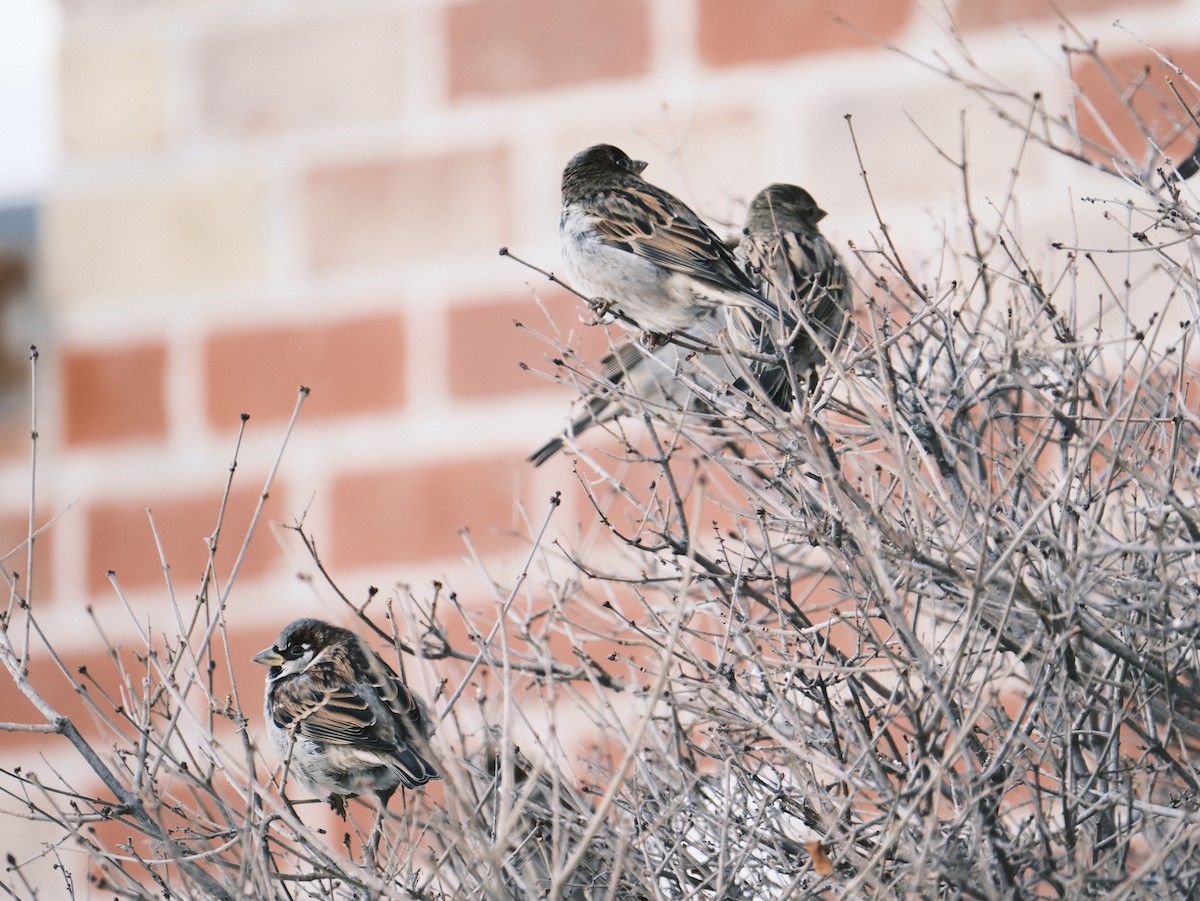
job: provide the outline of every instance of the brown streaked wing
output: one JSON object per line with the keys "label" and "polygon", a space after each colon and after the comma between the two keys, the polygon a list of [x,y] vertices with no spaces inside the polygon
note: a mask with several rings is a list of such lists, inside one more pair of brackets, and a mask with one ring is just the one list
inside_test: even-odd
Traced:
{"label": "brown streaked wing", "polygon": [[423,710],[415,696],[401,680],[397,673],[376,653],[369,651],[371,663],[371,685],[390,712],[396,722],[397,732],[404,737],[418,736],[427,738],[428,732]]}
{"label": "brown streaked wing", "polygon": [[401,680],[394,670],[378,655],[368,649],[364,649],[368,655],[371,685],[392,715],[392,723],[396,739],[391,749],[394,762],[405,772],[404,783],[410,787],[426,784],[430,779],[441,778],[438,769],[417,750],[413,743],[422,744],[432,732],[431,725],[426,717],[423,705]]}
{"label": "brown streaked wing", "polygon": [[841,307],[848,307],[849,275],[824,236],[801,232],[792,232],[783,234],[777,247],[775,271],[779,290],[790,290],[794,301],[800,305],[805,316],[819,325],[831,326]]}
{"label": "brown streaked wing", "polygon": [[361,690],[343,683],[335,684],[331,667],[316,663],[301,675],[285,680],[275,687],[273,716],[277,724],[286,729],[295,726],[301,735],[328,742],[388,750],[393,744],[377,733],[377,720]]}
{"label": "brown streaked wing", "polygon": [[648,187],[643,191],[616,190],[600,193],[594,201],[603,215],[597,216],[596,231],[605,242],[667,268],[719,286],[730,291],[753,294],[753,286],[737,266],[729,249],[701,220],[685,208],[679,208],[668,195]]}

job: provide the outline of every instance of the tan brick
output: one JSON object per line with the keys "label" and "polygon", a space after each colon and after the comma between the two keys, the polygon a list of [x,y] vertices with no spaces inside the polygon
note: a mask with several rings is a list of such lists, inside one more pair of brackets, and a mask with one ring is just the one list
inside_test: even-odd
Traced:
{"label": "tan brick", "polygon": [[51,200],[48,211],[47,236],[47,268],[52,296],[69,303],[104,301],[107,305],[115,298],[215,288],[260,281],[265,266],[265,185],[258,177],[239,173],[132,187],[125,190]]}
{"label": "tan brick", "polygon": [[603,328],[581,324],[579,303],[574,296],[557,287],[540,288],[538,294],[553,322],[549,321],[532,296],[492,302],[482,301],[457,305],[449,312],[449,382],[452,395],[465,398],[482,398],[549,389],[553,383],[523,368],[522,363],[534,370],[553,373],[555,368],[551,360],[561,355],[557,344],[559,340],[569,340],[571,348],[585,359],[595,362],[609,349],[609,342]]}
{"label": "tan brick", "polygon": [[[735,4],[724,0],[698,0],[699,46],[702,59],[710,65],[721,66],[778,61],[807,54],[824,53],[850,47],[875,46],[875,38],[887,39],[896,35],[909,20],[916,8],[915,0],[864,0],[851,4],[838,3],[834,0],[743,0]],[[847,27],[838,18],[847,20],[853,27]]]}
{"label": "tan brick", "polygon": [[331,495],[333,520],[330,559],[338,567],[359,566],[407,561],[422,562],[461,555],[465,547],[458,531],[469,526],[474,547],[486,553],[516,546],[516,540],[500,533],[511,527],[513,519],[513,461],[507,458],[478,458],[347,474],[336,478]]}
{"label": "tan brick", "polygon": [[315,170],[308,179],[307,192],[310,221],[309,246],[313,268],[319,271],[387,265],[405,262],[452,258],[476,252],[496,252],[511,231],[506,161],[503,151],[494,149],[443,156],[381,160]]}
{"label": "tan brick", "polygon": [[[91,505],[85,512],[87,539],[87,586],[93,596],[112,592],[106,573],[112,569],[123,589],[165,588],[164,577],[146,509],[151,511],[176,592],[185,597],[198,591],[209,554],[205,541],[217,526],[221,495],[220,485],[214,485],[213,490],[202,495],[167,499],[147,495]],[[257,488],[237,487],[230,496],[218,541],[217,570],[223,585],[238,554],[259,497]],[[256,578],[278,561],[277,547],[267,534],[269,521],[286,518],[276,499],[283,491],[277,481],[240,572],[241,577]]]}
{"label": "tan brick", "polygon": [[476,0],[447,7],[450,94],[454,96],[513,93],[559,87],[602,79],[627,77],[647,72],[650,58],[650,16],[647,0],[606,0],[601,4],[588,0]]}
{"label": "tan brick", "polygon": [[167,140],[167,71],[161,47],[153,41],[120,37],[70,38],[63,43],[60,60],[61,88],[61,124],[64,149],[68,155],[78,156],[140,152],[161,148]]}
{"label": "tan brick", "polygon": [[[1115,89],[1099,65],[1092,58],[1078,57],[1072,75],[1086,101],[1077,98],[1075,105],[1078,124],[1087,155],[1107,162],[1112,155],[1120,156],[1122,151],[1129,153],[1136,164],[1145,163],[1151,149],[1136,116],[1140,118],[1160,147],[1175,131],[1178,123],[1191,121],[1167,83],[1169,77],[1193,109],[1200,99],[1184,79],[1171,72],[1150,51],[1137,51],[1126,55],[1105,57],[1104,62],[1119,87]],[[1200,46],[1172,48],[1167,54],[1174,63],[1193,76],[1200,74]],[[1163,148],[1177,165],[1191,152],[1196,140],[1195,128],[1186,128]],[[1117,145],[1107,136],[1110,131],[1115,138]]]}
{"label": "tan brick", "polygon": [[271,327],[218,332],[208,338],[205,348],[205,377],[208,417],[215,427],[233,427],[243,411],[256,419],[276,420],[287,417],[293,409],[300,384],[312,389],[303,407],[305,419],[349,414],[400,406],[404,400],[405,342],[401,316],[383,314],[298,327]]}
{"label": "tan brick", "polygon": [[166,348],[158,342],[140,345],[105,349],[72,349],[64,357],[63,389],[66,441],[70,444],[90,444],[134,440],[162,439],[166,432],[166,412],[163,386],[167,360]]}
{"label": "tan brick", "polygon": [[279,23],[268,26],[211,35],[202,46],[200,67],[201,107],[206,120],[214,129],[229,132],[268,132],[399,115],[403,107],[404,82],[403,15],[382,12],[374,15],[340,14]]}

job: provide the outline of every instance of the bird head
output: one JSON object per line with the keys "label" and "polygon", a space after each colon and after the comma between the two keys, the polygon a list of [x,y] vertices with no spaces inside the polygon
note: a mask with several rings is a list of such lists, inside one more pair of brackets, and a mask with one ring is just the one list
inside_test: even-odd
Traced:
{"label": "bird head", "polygon": [[762,190],[751,202],[747,217],[747,227],[764,233],[778,231],[798,231],[805,228],[812,229],[827,214],[817,204],[808,191],[795,185],[776,183]]}
{"label": "bird head", "polygon": [[622,150],[610,144],[597,144],[577,153],[567,164],[563,171],[563,190],[564,200],[574,199],[600,187],[608,186],[614,183],[627,183],[631,176],[636,181],[647,166],[647,162],[632,159]]}
{"label": "bird head", "polygon": [[346,631],[316,619],[307,618],[294,621],[282,630],[272,646],[261,651],[252,658],[254,662],[271,667],[270,678],[278,678],[305,671],[317,654],[339,640]]}

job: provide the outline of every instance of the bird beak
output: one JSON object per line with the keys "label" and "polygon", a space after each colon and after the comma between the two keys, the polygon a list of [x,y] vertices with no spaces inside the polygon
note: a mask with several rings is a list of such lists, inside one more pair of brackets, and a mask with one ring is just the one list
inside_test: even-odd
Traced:
{"label": "bird beak", "polygon": [[630,160],[630,170],[639,176],[648,166],[648,162],[639,160]]}
{"label": "bird beak", "polygon": [[284,658],[276,651],[274,647],[268,647],[255,655],[252,659],[256,663],[268,666],[280,666],[285,662]]}

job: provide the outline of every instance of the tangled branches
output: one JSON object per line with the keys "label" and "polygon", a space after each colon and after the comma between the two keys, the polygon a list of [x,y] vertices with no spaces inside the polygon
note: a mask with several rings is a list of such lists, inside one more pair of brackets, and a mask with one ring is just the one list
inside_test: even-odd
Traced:
{"label": "tangled branches", "polygon": [[[96,738],[40,700],[20,635],[54,651],[17,587],[0,635],[0,659],[45,717],[37,730],[67,736],[95,778],[42,780],[23,772],[5,774],[5,790],[28,818],[57,825],[64,843],[80,843],[97,886],[128,898],[165,890],[196,897],[753,899],[798,896],[995,898],[1186,897],[1200,891],[1200,578],[1200,413],[1187,356],[1194,324],[1167,321],[1170,302],[1198,298],[1193,262],[1200,210],[1156,149],[1139,169],[1126,156],[1099,163],[1136,195],[1090,208],[1121,210],[1124,233],[1103,255],[1059,243],[1057,273],[1036,271],[1003,202],[990,229],[978,223],[964,157],[942,156],[963,173],[964,246],[943,248],[948,268],[919,277],[880,222],[880,240],[857,249],[858,308],[852,336],[825,361],[817,385],[787,414],[681,364],[678,377],[694,397],[619,398],[626,415],[568,443],[588,523],[572,538],[554,538],[559,497],[529,530],[529,556],[517,574],[496,574],[470,553],[493,604],[468,605],[442,586],[343,603],[350,617],[431,693],[442,793],[410,795],[389,827],[375,867],[363,866],[361,809],[344,828],[282,799],[255,738],[255,721],[228,656],[229,586],[206,586],[171,636],[141,635],[135,653],[112,647],[116,682],[57,663],[100,728]],[[1095,165],[1096,142],[1064,138],[1067,119],[1043,117],[1044,99],[994,91],[955,72],[1036,144]],[[582,403],[622,390],[568,346],[554,346],[554,377],[580,389]],[[1148,260],[1145,277],[1111,276],[1104,261]],[[1084,305],[1083,282],[1099,284],[1099,305]],[[301,522],[295,529],[324,572]]]}

